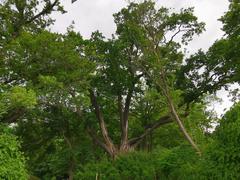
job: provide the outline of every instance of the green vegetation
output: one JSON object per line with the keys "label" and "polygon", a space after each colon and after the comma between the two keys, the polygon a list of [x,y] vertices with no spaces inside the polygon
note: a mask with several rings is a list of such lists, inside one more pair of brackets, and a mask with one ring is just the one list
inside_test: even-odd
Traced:
{"label": "green vegetation", "polygon": [[205,24],[198,21],[193,8],[183,9],[178,12],[163,7],[157,8],[154,2],[131,3],[113,16],[118,29],[111,39],[107,39],[98,31],[92,33],[91,38],[85,39],[70,26],[65,34],[53,33],[47,29],[54,21],[49,17],[53,11],[65,12],[59,0],[52,1],[48,0],[2,0],[0,6],[0,179],[14,180],[37,179],[49,180],[54,179],[114,180],[127,179],[145,180],[160,179],[173,180],[240,179],[240,105],[237,101],[239,93],[237,89],[232,92],[235,105],[221,118],[216,118],[212,113],[207,111],[207,103],[221,87],[226,89],[234,83],[240,84],[240,61],[239,57],[240,41],[240,4],[238,0],[234,0],[230,3],[229,10],[220,18],[226,35],[218,40],[205,52],[201,50],[187,58],[182,50],[193,38],[203,32]]}
{"label": "green vegetation", "polygon": [[25,160],[24,155],[20,150],[20,143],[17,139],[17,137],[11,134],[10,129],[1,125],[0,128],[0,162],[1,160],[0,169],[0,179],[12,179],[10,180],[16,179],[23,180],[27,179],[28,175],[26,169],[26,164],[25,166],[26,158]]}

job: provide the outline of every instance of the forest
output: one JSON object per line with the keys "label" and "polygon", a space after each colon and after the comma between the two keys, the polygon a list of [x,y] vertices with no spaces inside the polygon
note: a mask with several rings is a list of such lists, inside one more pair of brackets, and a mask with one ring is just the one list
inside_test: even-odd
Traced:
{"label": "forest", "polygon": [[[49,28],[55,22],[51,15],[55,12],[67,13],[59,0],[1,0],[0,5],[0,180],[209,180],[240,180],[240,109],[238,84],[240,83],[240,0],[230,0],[228,10],[218,19],[222,24],[223,36],[214,42],[208,50],[202,50],[187,56],[184,47],[206,29],[204,22],[199,21],[191,7],[177,11],[163,7],[158,7],[154,1],[146,0],[139,2],[132,2],[113,15],[117,31],[108,39],[99,31],[92,32],[91,38],[84,38],[70,25],[65,33],[55,33]],[[216,92],[224,88],[232,97],[233,106],[220,117],[206,107],[216,99]]]}

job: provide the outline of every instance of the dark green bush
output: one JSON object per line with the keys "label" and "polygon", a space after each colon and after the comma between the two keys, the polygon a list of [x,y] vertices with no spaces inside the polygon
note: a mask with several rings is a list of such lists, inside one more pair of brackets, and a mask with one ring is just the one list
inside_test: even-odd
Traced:
{"label": "dark green bush", "polygon": [[240,141],[240,104],[237,104],[227,112],[221,120],[219,125],[216,129],[214,136],[214,141],[209,148],[206,156],[207,160],[212,166],[211,170],[210,170],[209,174],[212,174],[215,178],[222,179],[240,179],[240,145],[239,147]]}
{"label": "dark green bush", "polygon": [[97,175],[101,180],[126,180],[130,179],[136,180],[169,179],[183,179],[193,174],[197,171],[196,164],[198,157],[194,151],[188,146],[180,146],[182,147],[175,148],[171,150],[167,149],[160,148],[152,153],[142,152],[137,152],[131,153],[127,155],[120,155],[117,159],[113,161],[109,160],[105,160],[97,163],[97,162],[90,163],[83,167],[79,168],[78,173],[77,171],[76,179],[84,179],[88,180],[95,179]]}

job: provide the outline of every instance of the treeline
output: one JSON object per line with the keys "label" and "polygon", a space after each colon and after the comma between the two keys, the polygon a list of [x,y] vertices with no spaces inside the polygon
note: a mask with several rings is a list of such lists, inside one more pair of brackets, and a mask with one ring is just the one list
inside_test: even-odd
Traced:
{"label": "treeline", "polygon": [[[54,11],[66,13],[59,0],[5,0],[0,3],[0,141],[0,179],[14,180],[37,179],[97,179],[101,180],[134,179],[138,180],[155,179],[240,179],[240,151],[239,147],[240,137],[240,105],[236,103],[220,120],[206,110],[207,104],[216,91],[240,82],[240,21],[240,1],[234,0],[230,3],[228,11],[220,18],[225,35],[211,46],[207,52],[200,50],[186,59],[181,47],[188,44],[195,36],[200,34],[205,30],[204,23],[198,21],[193,8],[181,9],[178,13],[164,7],[156,8],[154,2],[131,3],[113,16],[117,28],[111,39],[107,39],[99,32],[93,32],[91,38],[85,39],[70,26],[65,34],[54,33],[48,30],[54,22],[50,15]],[[229,91],[237,102],[239,93],[236,89]]]}

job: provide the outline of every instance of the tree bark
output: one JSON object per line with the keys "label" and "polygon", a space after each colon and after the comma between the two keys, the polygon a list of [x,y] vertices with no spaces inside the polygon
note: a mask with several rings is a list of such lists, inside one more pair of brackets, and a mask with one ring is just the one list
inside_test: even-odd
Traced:
{"label": "tree bark", "polygon": [[68,170],[68,180],[73,180],[74,174],[74,170],[73,172],[74,168],[74,164],[71,164]]}
{"label": "tree bark", "polygon": [[93,108],[94,106],[96,116],[98,120],[101,131],[105,144],[108,148],[107,148],[109,152],[112,156],[114,156],[116,152],[115,153],[116,149],[110,137],[109,136],[107,128],[101,111],[99,105],[98,105],[96,97],[93,91],[91,90],[89,90],[90,94],[90,97]]}
{"label": "tree bark", "polygon": [[128,142],[128,120],[130,105],[133,92],[133,88],[134,87],[130,88],[126,98],[124,110],[121,123],[121,140],[120,151],[128,151],[129,147],[130,149]]}
{"label": "tree bark", "polygon": [[73,151],[73,146],[71,141],[65,134],[63,130],[63,134],[62,132],[65,141],[68,146],[69,149],[71,153],[71,156],[68,169],[68,180],[73,180],[74,174],[74,172],[76,160],[72,151]]}
{"label": "tree bark", "polygon": [[105,143],[101,141],[93,130],[89,128],[87,128],[88,133],[96,145],[97,144],[99,146],[111,156],[114,156],[113,151],[111,151],[111,150]]}
{"label": "tree bark", "polygon": [[177,123],[180,129],[184,135],[185,137],[192,146],[197,152],[197,153],[201,154],[201,152],[197,145],[195,143],[192,139],[190,135],[189,135],[182,122],[176,110],[172,101],[170,97],[166,97],[168,98],[168,102],[173,116]]}

